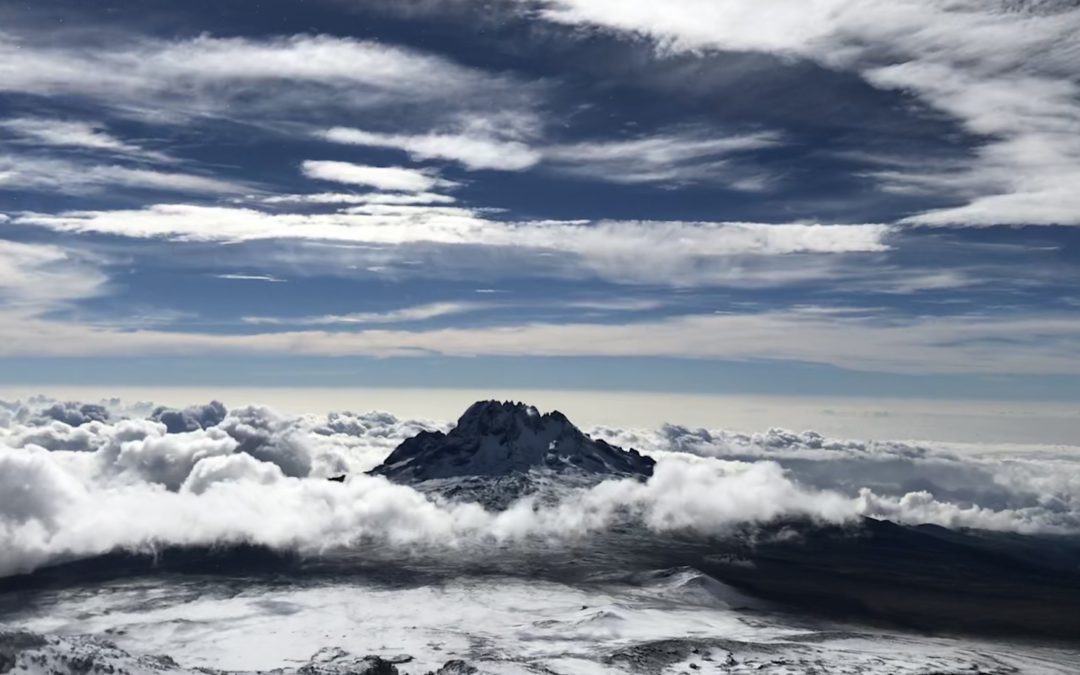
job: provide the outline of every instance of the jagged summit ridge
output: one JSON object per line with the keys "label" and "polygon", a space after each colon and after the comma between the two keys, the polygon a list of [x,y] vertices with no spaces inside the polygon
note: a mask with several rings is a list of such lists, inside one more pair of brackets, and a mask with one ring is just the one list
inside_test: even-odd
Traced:
{"label": "jagged summit ridge", "polygon": [[558,411],[541,414],[535,407],[519,402],[479,401],[469,407],[449,433],[423,432],[403,442],[372,473],[399,482],[418,482],[427,480],[460,477],[500,477],[526,473],[536,470],[604,476],[650,477],[655,461],[632,450],[627,451],[602,441],[589,438]]}

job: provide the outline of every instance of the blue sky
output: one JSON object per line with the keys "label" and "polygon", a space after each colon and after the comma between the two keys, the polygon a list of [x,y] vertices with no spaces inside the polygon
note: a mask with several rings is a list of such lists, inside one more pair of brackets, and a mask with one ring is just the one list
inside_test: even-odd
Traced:
{"label": "blue sky", "polygon": [[462,0],[254,2],[37,2],[0,5],[0,382],[28,384],[569,388],[706,393],[1080,400],[1080,87],[1080,10],[1065,2],[890,1],[578,0],[466,2]]}

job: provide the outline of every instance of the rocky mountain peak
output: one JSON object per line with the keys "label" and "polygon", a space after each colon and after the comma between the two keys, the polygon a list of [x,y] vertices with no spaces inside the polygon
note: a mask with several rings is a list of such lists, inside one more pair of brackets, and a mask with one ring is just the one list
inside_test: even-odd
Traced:
{"label": "rocky mountain peak", "polygon": [[601,440],[593,440],[575,426],[560,412],[541,413],[534,407],[520,402],[480,401],[470,406],[449,433],[423,432],[403,442],[372,473],[400,482],[418,482],[434,479],[461,477],[501,477],[525,474],[535,470],[602,476],[629,476],[646,477],[651,475],[654,461],[633,450],[626,451]]}
{"label": "rocky mountain peak", "polygon": [[536,432],[542,429],[558,427],[562,430],[570,428],[576,429],[563,414],[557,411],[541,414],[535,407],[519,402],[487,400],[473,403],[458,420],[451,434],[462,436],[491,435],[519,435],[526,430]]}

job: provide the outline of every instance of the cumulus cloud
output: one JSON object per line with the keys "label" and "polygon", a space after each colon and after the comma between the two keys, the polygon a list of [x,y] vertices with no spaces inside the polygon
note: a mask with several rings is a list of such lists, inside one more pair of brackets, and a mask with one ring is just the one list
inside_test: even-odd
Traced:
{"label": "cumulus cloud", "polygon": [[175,409],[163,407],[156,408],[149,418],[164,424],[168,433],[178,433],[194,431],[219,425],[225,418],[228,411],[220,401],[213,401],[208,404],[199,406],[190,406],[184,409]]}
{"label": "cumulus cloud", "polygon": [[237,441],[236,450],[250,455],[259,460],[277,465],[285,475],[293,477],[304,477],[312,472],[312,454],[304,434],[299,432],[293,419],[280,415],[268,408],[259,406],[247,406],[230,411],[215,428],[223,431]]}
{"label": "cumulus cloud", "polygon": [[1025,531],[1056,528],[1069,529],[1076,526],[1076,499],[1080,492],[1080,484],[1065,467],[1073,465],[1072,448],[1011,448],[995,451],[992,447],[975,445],[959,448],[945,444],[828,438],[812,431],[798,433],[776,428],[760,433],[747,434],[718,429],[691,428],[665,424],[656,430],[595,429],[595,435],[649,452],[678,452],[739,462],[773,461],[805,485],[858,497],[860,513],[907,523],[934,523],[942,526]]}
{"label": "cumulus cloud", "polygon": [[[295,477],[336,475],[344,471],[363,471],[377,464],[403,437],[434,426],[422,421],[400,421],[386,413],[333,413],[322,417],[282,415],[264,406],[243,406],[228,412],[219,401],[178,409],[146,404],[126,406],[114,401],[108,406],[38,398],[4,405],[9,415],[6,427],[0,429],[0,446],[10,448],[40,448],[58,453],[64,462],[72,462],[92,480],[125,481],[134,478],[176,490],[182,485],[196,465],[205,458],[240,454],[277,468],[282,474]],[[85,410],[98,419],[88,419]]]}
{"label": "cumulus cloud", "polygon": [[[82,487],[76,479],[66,474],[58,464],[52,461],[50,454],[41,448],[27,448],[14,453],[0,446],[0,484],[5,498],[0,520],[0,533],[9,536],[19,531],[18,527],[53,528],[59,526],[58,516],[62,513],[65,501],[73,495],[82,493]],[[21,542],[4,537],[7,543],[17,545]]]}
{"label": "cumulus cloud", "polygon": [[[976,505],[963,506],[958,504],[938,501],[929,491],[910,492],[900,497],[888,497],[876,495],[867,488],[860,490],[859,511],[878,518],[905,524],[920,524],[929,523],[949,528],[970,528],[1027,533],[1057,531],[1053,526],[1049,525],[1046,509],[1039,506],[998,511]],[[1074,528],[1071,515],[1063,520],[1070,521],[1068,531]]]}
{"label": "cumulus cloud", "polygon": [[73,426],[63,421],[55,421],[50,423],[44,422],[33,425],[16,425],[10,428],[3,434],[5,443],[13,447],[26,447],[35,446],[50,450],[59,450],[79,452],[94,452],[107,442],[108,436],[100,424],[89,423],[85,425]]}
{"label": "cumulus cloud", "polygon": [[[863,515],[903,522],[1024,532],[1075,532],[1080,526],[1080,489],[1074,449],[1063,449],[1048,457],[957,452],[948,447],[834,439],[777,429],[756,435],[668,426],[655,430],[597,428],[593,435],[632,444],[659,460],[649,481],[617,480],[562,491],[554,501],[526,498],[502,512],[487,511],[476,504],[448,502],[360,473],[382,459],[397,443],[420,430],[447,427],[423,421],[403,421],[387,413],[287,416],[256,406],[240,407],[211,428],[171,433],[153,419],[94,422],[78,427],[99,437],[93,452],[72,452],[16,442],[38,429],[64,423],[41,419],[42,402],[9,404],[6,409],[27,409],[26,422],[0,436],[0,488],[6,496],[0,508],[0,574],[9,574],[61,560],[93,555],[118,548],[138,550],[169,545],[252,543],[313,554],[344,547],[503,547],[534,538],[579,538],[637,521],[652,531],[722,535],[746,526],[796,518],[855,526]],[[295,470],[297,455],[305,453],[314,469],[306,474]],[[350,474],[344,485],[324,480],[331,470]],[[996,498],[983,484],[992,482],[1003,494]],[[912,476],[919,477],[919,489],[909,489]],[[973,490],[965,498],[959,489],[965,485]]]}
{"label": "cumulus cloud", "polygon": [[[477,504],[436,502],[409,487],[393,485],[380,478],[354,476],[344,484],[285,477],[256,461],[222,454],[199,459],[192,469],[187,466],[204,448],[202,440],[192,439],[192,447],[171,463],[143,467],[148,478],[172,488],[184,468],[190,473],[174,492],[136,483],[104,491],[69,478],[38,451],[0,451],[13,479],[41,483],[42,495],[6,506],[0,525],[17,545],[0,553],[0,572],[9,573],[57,559],[91,555],[116,548],[143,549],[149,546],[246,542],[309,553],[370,544],[399,547],[457,547],[509,543],[535,537],[581,537],[636,517],[658,532],[687,531],[715,534],[749,522],[765,522],[780,515],[801,515],[842,523],[855,517],[854,507],[838,495],[806,493],[770,465],[748,466],[713,462],[707,467],[690,468],[675,462],[658,468],[656,482],[615,481],[571,494],[557,505],[545,508],[526,500],[501,513],[488,512]],[[670,489],[689,480],[688,490]],[[167,437],[177,442],[186,435]]]}
{"label": "cumulus cloud", "polygon": [[[976,448],[960,454],[945,448],[902,443],[827,439],[812,432],[799,434],[777,429],[750,435],[718,430],[691,430],[668,426],[654,432],[598,429],[595,434],[619,442],[637,441],[651,453],[684,452],[755,467],[762,472],[776,471],[812,494],[843,495],[860,515],[907,524],[934,524],[950,528],[969,528],[1027,533],[1044,532],[1076,532],[1080,524],[1077,498],[1080,482],[1053,478],[1062,468],[1058,459],[1050,461],[1031,459],[1020,453],[1007,457],[982,455]],[[1061,447],[1056,458],[1068,457],[1074,449]]]}
{"label": "cumulus cloud", "polygon": [[67,402],[59,402],[42,411],[41,416],[50,419],[62,422],[72,427],[76,427],[88,422],[106,422],[109,418],[109,412],[105,407],[99,404],[83,404],[69,401]]}
{"label": "cumulus cloud", "polygon": [[232,454],[211,456],[200,460],[194,465],[181,486],[180,491],[196,494],[203,494],[213,485],[222,483],[253,482],[260,485],[273,485],[281,482],[286,477],[276,465],[261,461],[247,454]]}
{"label": "cumulus cloud", "polygon": [[237,441],[223,430],[211,429],[148,437],[139,442],[121,443],[114,467],[122,472],[135,474],[147,482],[164,485],[169,490],[178,490],[197,463],[204,458],[232,454],[238,447]]}

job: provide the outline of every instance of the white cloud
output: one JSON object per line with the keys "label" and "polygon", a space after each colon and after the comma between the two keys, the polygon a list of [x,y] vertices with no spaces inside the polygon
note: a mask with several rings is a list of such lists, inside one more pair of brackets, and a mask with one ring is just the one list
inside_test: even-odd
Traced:
{"label": "white cloud", "polygon": [[213,276],[220,279],[244,281],[258,281],[274,283],[283,283],[287,280],[275,276],[269,275],[240,274],[236,273],[230,273],[228,274],[217,274]]}
{"label": "white cloud", "polygon": [[152,206],[142,210],[76,211],[57,214],[22,213],[13,219],[17,224],[38,226],[62,232],[94,232],[141,238],[158,237],[183,240],[228,241],[279,238],[319,239],[378,244],[400,244],[414,242],[530,247],[600,255],[652,254],[661,256],[667,251],[700,256],[792,254],[804,252],[835,253],[885,251],[889,225],[846,225],[734,223],[664,221],[539,221],[509,222],[488,220],[467,209],[393,207],[389,213],[279,214],[247,209],[174,204]]}
{"label": "white cloud", "polygon": [[1044,448],[1041,453],[1031,448],[994,449],[979,444],[958,449],[946,444],[826,438],[812,431],[800,433],[774,428],[762,433],[745,434],[719,429],[693,429],[667,424],[656,430],[595,429],[593,435],[617,444],[634,446],[647,454],[682,452],[734,462],[775,462],[803,486],[854,496],[860,514],[910,524],[931,523],[952,528],[962,527],[1025,532],[1071,530],[1080,525],[1080,512],[1073,507],[1080,493],[1080,482],[1075,477],[1076,448],[1070,447]]}
{"label": "white cloud", "polygon": [[481,303],[444,302],[419,305],[383,312],[362,312],[334,315],[288,317],[265,317],[249,316],[242,319],[245,323],[257,325],[323,325],[378,324],[420,321],[474,311],[487,307]]}
{"label": "white cloud", "polygon": [[21,312],[40,312],[56,308],[70,301],[92,297],[104,291],[108,279],[98,268],[97,261],[86,255],[54,245],[20,243],[0,239],[0,309]]}
{"label": "white cloud", "polygon": [[367,186],[382,190],[424,193],[436,187],[451,187],[454,183],[439,178],[431,172],[399,167],[380,167],[354,164],[345,162],[308,160],[302,163],[302,172],[310,178],[334,182]]}
{"label": "white cloud", "polygon": [[[402,553],[421,545],[430,554],[513,547],[534,537],[574,541],[636,520],[652,531],[718,535],[792,516],[854,526],[862,514],[902,522],[1023,532],[1075,532],[1080,524],[1075,448],[1067,448],[1050,457],[959,455],[945,448],[827,439],[813,433],[795,434],[778,430],[752,435],[665,427],[658,430],[600,429],[593,434],[637,445],[659,461],[649,481],[609,480],[594,487],[568,490],[551,503],[526,499],[497,514],[473,504],[433,501],[413,489],[361,474],[407,436],[434,426],[426,422],[407,422],[385,413],[292,417],[254,406],[231,411],[218,427],[166,435],[162,424],[134,419],[108,423],[91,422],[79,427],[95,439],[83,452],[48,451],[19,439],[41,436],[34,421],[0,433],[0,533],[8,545],[0,549],[0,576],[63,560],[146,546],[254,544],[314,554],[334,548],[377,545]],[[351,474],[344,484],[330,483],[324,477],[340,470]],[[907,481],[924,486],[916,491],[905,488]]]}
{"label": "white cloud", "polygon": [[362,194],[346,193],[321,193],[277,195],[270,196],[258,199],[263,203],[270,204],[399,204],[407,205],[412,204],[453,204],[457,201],[453,196],[424,192],[417,193],[366,193]]}
{"label": "white cloud", "polygon": [[28,155],[0,155],[0,189],[32,189],[67,194],[84,194],[115,186],[171,192],[221,194],[236,193],[251,189],[239,184],[216,178],[194,174],[126,166],[117,164],[102,164]]}
{"label": "white cloud", "polygon": [[[662,7],[643,1],[621,2],[617,0],[554,0],[544,8],[542,15],[552,21],[570,24],[587,24],[655,38],[662,48],[673,50],[722,49],[777,52],[800,56],[812,53],[818,42],[829,39],[836,30],[839,22],[878,3],[866,2],[853,5],[843,0],[826,0],[809,4],[793,0],[782,0],[765,7],[750,5],[733,0],[677,0]],[[888,18],[897,12],[886,12]]]}
{"label": "white cloud", "polygon": [[295,418],[280,414],[264,406],[253,405],[232,409],[213,429],[221,429],[238,442],[237,451],[248,454],[258,460],[276,465],[284,475],[291,477],[307,477],[320,461],[307,437],[298,426]]}
{"label": "white cloud", "polygon": [[0,121],[0,128],[35,144],[72,147],[103,151],[112,153],[157,161],[168,162],[172,160],[165,154],[147,150],[137,145],[128,143],[108,133],[101,125],[78,121],[43,118],[18,118]]}
{"label": "white cloud", "polygon": [[540,160],[540,154],[528,145],[520,142],[459,134],[434,134],[412,135],[374,133],[350,128],[336,127],[324,132],[323,137],[327,140],[339,143],[399,149],[406,151],[416,160],[441,159],[456,161],[470,169],[522,170],[534,165]]}
{"label": "white cloud", "polygon": [[256,459],[247,454],[231,454],[210,456],[200,459],[193,467],[181,486],[181,491],[196,494],[202,494],[215,484],[250,481],[262,485],[273,485],[284,480],[285,476],[277,466]]}
{"label": "white cloud", "polygon": [[1080,8],[1034,4],[1019,7],[969,0],[947,3],[930,0],[891,2],[880,0],[747,3],[730,0],[674,0],[660,6],[648,0],[553,0],[540,13],[549,20],[574,25],[586,25],[653,38],[661,51],[758,51],[814,60],[828,67],[854,71],[878,88],[907,90],[961,121],[969,131],[987,138],[971,162],[951,170],[929,169],[881,176],[887,187],[913,182],[968,203],[911,217],[910,222],[925,224],[1080,224],[1080,206],[1071,187],[1080,179],[1080,83],[1076,78],[1075,59],[1080,49]]}
{"label": "white cloud", "polygon": [[767,182],[766,176],[730,166],[728,156],[776,145],[779,141],[778,134],[764,133],[716,137],[702,132],[667,134],[621,141],[589,142],[546,148],[545,158],[557,171],[617,183],[657,183],[674,184],[709,180],[724,183],[735,189],[752,191],[764,188]]}
{"label": "white cloud", "polygon": [[779,135],[772,133],[723,136],[701,130],[692,130],[617,141],[599,141],[560,145],[547,144],[535,139],[528,143],[515,138],[469,133],[437,133],[414,135],[373,133],[359,129],[336,127],[323,133],[325,140],[341,143],[402,149],[415,159],[444,159],[458,162],[469,169],[488,169],[518,171],[542,165],[554,171],[615,183],[657,183],[672,184],[708,181],[725,183],[736,189],[749,190],[763,189],[767,179],[764,175],[729,165],[730,156],[775,145],[779,142]]}
{"label": "white cloud", "polygon": [[[454,207],[373,204],[336,213],[275,213],[246,208],[206,207],[173,203],[136,210],[71,212],[54,215],[25,213],[14,219],[18,224],[39,226],[62,232],[92,232],[142,238],[164,238],[187,241],[247,241],[269,239],[325,240],[385,248],[382,257],[400,255],[400,246],[470,246],[470,250],[436,258],[430,262],[441,269],[469,262],[462,257],[478,247],[497,248],[522,256],[532,256],[532,261],[518,259],[513,265],[528,264],[559,276],[582,276],[582,271],[620,282],[689,286],[707,283],[753,286],[835,276],[837,264],[817,256],[795,255],[886,252],[892,228],[881,224],[847,225],[686,222],[678,221],[537,221],[515,222],[492,220],[479,211]],[[482,262],[489,267],[502,263],[498,259]],[[781,262],[769,262],[778,256],[793,256]],[[390,262],[373,260],[376,267]],[[649,265],[640,263],[648,255]]]}
{"label": "white cloud", "polygon": [[[0,32],[0,91],[47,97],[80,97],[102,106],[102,118],[130,117],[154,123],[185,123],[219,116],[287,134],[291,121],[332,119],[356,110],[414,105],[434,119],[461,114],[483,99],[485,108],[528,109],[532,95],[532,87],[415,51],[368,41],[312,35],[261,39],[217,38],[207,35],[185,40],[160,40],[110,33],[107,39],[89,41],[77,30],[42,36],[31,28],[15,33]],[[0,188],[82,194],[116,186],[190,193],[236,193],[252,190],[216,177],[118,164],[111,160],[81,161],[24,153],[0,156]],[[119,139],[96,124],[81,121],[29,117],[0,122],[0,130],[20,137],[11,147],[31,144],[73,148],[135,160],[172,162],[167,156]],[[421,190],[426,185],[452,185],[410,173],[412,169],[352,169],[341,163],[310,162],[306,170],[318,178],[396,190]],[[436,99],[439,108],[422,105]]]}
{"label": "white cloud", "polygon": [[135,474],[148,482],[164,485],[169,490],[178,490],[196,465],[204,458],[230,455],[237,449],[237,441],[220,429],[211,429],[175,434],[149,436],[136,443],[128,442],[121,445],[115,459],[115,469]]}
{"label": "white cloud", "polygon": [[907,64],[876,70],[870,78],[882,85],[925,91],[940,106],[965,120],[972,131],[997,138],[978,149],[972,163],[922,172],[882,172],[881,178],[886,184],[903,188],[913,186],[926,193],[949,191],[968,200],[964,205],[934,210],[907,218],[905,222],[922,225],[1080,224],[1080,200],[1074,187],[1080,180],[1080,83],[1038,78],[1027,74],[1000,75],[990,82],[940,68]]}
{"label": "white cloud", "polygon": [[[9,534],[16,529],[36,521],[45,527],[59,527],[64,500],[72,495],[82,493],[82,488],[78,481],[67,474],[51,460],[50,454],[40,448],[16,453],[0,447],[0,484],[6,497],[0,531]],[[16,540],[6,537],[9,551]],[[15,571],[9,568],[4,571],[10,573]]]}
{"label": "white cloud", "polygon": [[210,456],[196,463],[182,491],[169,491],[138,483],[120,487],[96,481],[57,454],[34,450],[0,448],[0,474],[14,485],[34,486],[25,494],[16,490],[0,509],[0,526],[10,544],[0,554],[0,575],[30,569],[65,556],[83,557],[119,548],[138,548],[148,544],[203,545],[248,542],[282,549],[311,552],[375,542],[392,548],[425,545],[437,549],[462,546],[510,545],[535,536],[575,539],[635,517],[657,532],[692,530],[708,534],[723,533],[740,524],[766,522],[782,515],[806,515],[834,522],[850,522],[856,515],[854,504],[839,494],[807,492],[783,476],[773,464],[745,465],[708,460],[663,462],[648,485],[630,481],[613,481],[569,495],[556,506],[538,507],[526,500],[502,513],[487,512],[477,504],[438,504],[408,487],[358,474],[342,485],[323,480],[283,479],[249,461]]}
{"label": "white cloud", "polygon": [[[536,323],[479,328],[456,328],[422,331],[366,331],[350,334],[301,333],[215,340],[204,335],[206,348],[243,349],[282,351],[298,348],[302,353],[327,354],[409,355],[434,353],[461,356],[484,355],[521,356],[655,356],[727,359],[776,359],[829,364],[845,368],[907,373],[1076,373],[1080,350],[1080,321],[1070,316],[1041,315],[1011,320],[994,317],[915,318],[891,323],[833,312],[793,312],[754,314],[698,315],[630,324]],[[166,350],[170,341],[178,347],[187,340],[158,336],[147,340],[150,350],[158,339]]]}
{"label": "white cloud", "polygon": [[879,372],[951,374],[1078,374],[1080,361],[1080,319],[1072,315],[1045,313],[1009,317],[991,316],[912,317],[885,319],[854,311],[810,308],[752,314],[695,314],[630,323],[538,322],[477,327],[418,330],[367,329],[353,332],[293,331],[238,335],[148,330],[121,330],[27,317],[0,323],[0,356],[67,356],[213,354],[277,354],[327,356],[409,356],[438,354],[452,356],[581,356],[666,357],[730,360],[763,359],[825,364],[842,368]]}
{"label": "white cloud", "polygon": [[[102,291],[107,280],[95,264],[57,247],[0,242],[0,289],[4,302],[0,315],[0,356],[45,356],[220,353],[405,356],[418,354],[532,356],[650,356],[717,359],[771,359],[818,363],[879,372],[1061,374],[1074,372],[1080,360],[1080,324],[1074,316],[1049,312],[1014,315],[978,314],[880,317],[876,312],[808,307],[758,313],[694,314],[627,323],[542,322],[432,330],[289,331],[238,335],[127,329],[105,325],[85,325],[44,317],[49,310]],[[629,280],[679,280],[669,271],[710,259],[743,261],[755,257],[789,265],[791,254],[872,251],[882,246],[879,230],[839,226],[653,223],[504,223],[476,218],[441,216],[430,221],[350,214],[276,215],[247,210],[183,206],[128,212],[77,213],[60,216],[21,216],[16,223],[44,225],[62,231],[86,231],[133,236],[225,240],[273,237],[350,238],[375,246],[420,243],[500,247],[504,250],[562,251],[596,271],[630,266],[648,252],[649,273]],[[474,310],[474,303],[438,303],[383,313],[301,317],[298,321],[253,317],[251,324],[356,325],[422,320]],[[628,311],[648,310],[653,306],[634,304]],[[581,304],[581,309],[621,309]]]}
{"label": "white cloud", "polygon": [[563,306],[595,311],[608,312],[624,312],[644,311],[656,309],[663,307],[663,303],[657,300],[641,298],[616,298],[607,299],[577,300],[559,303]]}
{"label": "white cloud", "polygon": [[374,42],[320,35],[303,35],[267,39],[219,38],[206,35],[180,40],[138,39],[116,34],[110,40],[87,43],[78,32],[43,35],[22,31],[22,37],[0,33],[0,90],[24,94],[84,96],[109,106],[117,113],[166,120],[204,114],[229,115],[251,122],[253,117],[280,117],[308,109],[315,103],[327,110],[381,106],[391,103],[436,101],[447,109],[459,109],[478,99],[495,100],[510,92],[516,102],[527,96],[527,87],[415,51]]}
{"label": "white cloud", "polygon": [[[412,306],[381,312],[357,312],[345,314],[288,317],[276,316],[250,316],[241,318],[243,322],[254,325],[284,325],[299,326],[384,324],[420,321],[498,308],[515,307],[509,303],[473,302],[439,302]],[[658,309],[663,306],[661,302],[654,300],[627,298],[616,298],[608,300],[573,300],[549,303],[530,303],[520,306],[567,309],[579,309],[591,312],[634,312]]]}
{"label": "white cloud", "polygon": [[356,206],[350,206],[340,210],[341,214],[381,216],[392,218],[423,220],[439,217],[455,217],[463,219],[469,219],[475,217],[482,211],[495,211],[495,209],[474,209],[461,207],[401,204],[372,203]]}

